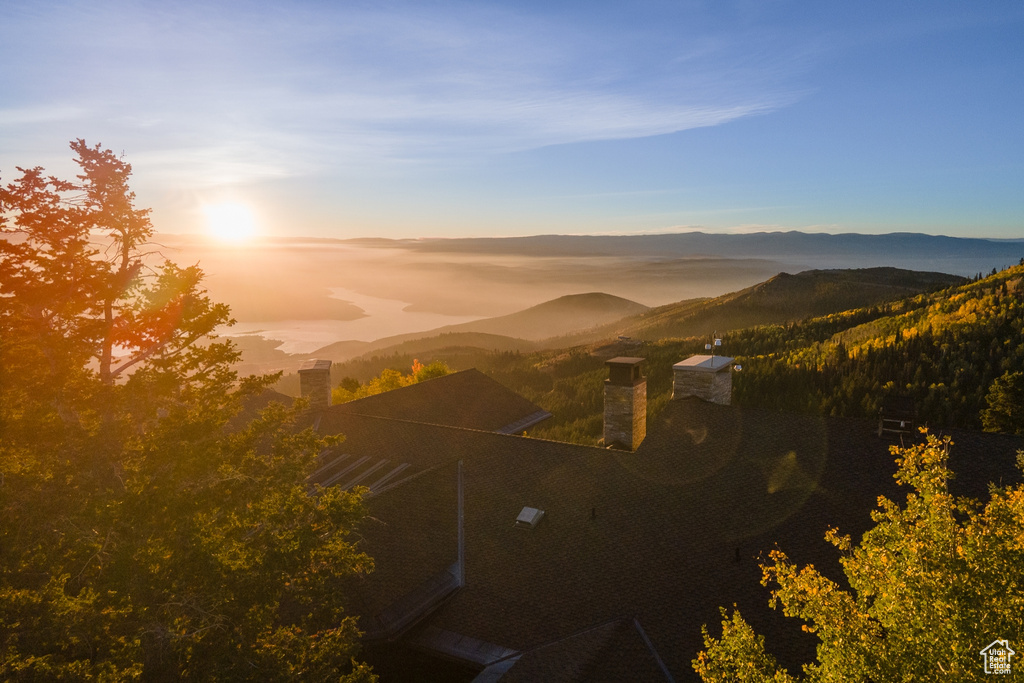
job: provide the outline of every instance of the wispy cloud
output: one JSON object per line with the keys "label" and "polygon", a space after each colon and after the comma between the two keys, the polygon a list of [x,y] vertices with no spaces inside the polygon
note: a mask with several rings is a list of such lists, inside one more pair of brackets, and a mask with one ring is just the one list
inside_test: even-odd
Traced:
{"label": "wispy cloud", "polygon": [[55,103],[42,105],[16,106],[8,108],[0,108],[0,127],[11,127],[41,124],[47,124],[60,121],[67,121],[80,120],[88,116],[88,110],[79,106]]}
{"label": "wispy cloud", "polygon": [[767,59],[741,35],[700,36],[700,40],[659,41],[643,33],[581,27],[555,17],[525,17],[510,10],[478,6],[366,5],[314,3],[268,9],[243,3],[212,9],[200,3],[172,8],[110,2],[54,7],[11,18],[0,32],[0,56],[25,48],[30,41],[38,45],[39,61],[25,64],[23,82],[0,97],[0,143],[17,148],[12,126],[44,126],[55,117],[81,126],[81,135],[131,149],[135,166],[162,176],[177,176],[199,185],[233,184],[347,168],[363,170],[436,163],[570,143],[643,137],[720,124],[784,107],[800,94],[790,77],[795,68],[793,51]]}

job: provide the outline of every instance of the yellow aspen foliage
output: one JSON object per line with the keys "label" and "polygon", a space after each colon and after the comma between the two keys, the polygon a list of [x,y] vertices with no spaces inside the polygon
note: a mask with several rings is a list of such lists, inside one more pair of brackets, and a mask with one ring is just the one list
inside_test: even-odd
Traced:
{"label": "yellow aspen foliage", "polygon": [[[912,490],[902,505],[881,496],[872,517],[875,524],[857,544],[833,529],[825,537],[842,554],[840,559],[850,590],[843,589],[812,566],[797,567],[779,550],[762,567],[764,585],[771,586],[771,605],[800,620],[819,641],[816,660],[806,664],[798,677],[779,669],[759,638],[735,610],[731,616],[723,609],[722,636],[716,640],[705,632],[705,649],[692,664],[703,681],[804,681],[822,683],[861,681],[988,681],[980,651],[997,638],[1008,640],[1013,647],[1024,639],[1024,487],[992,488],[988,502],[955,498],[949,493],[947,459],[952,442],[928,434],[925,443],[892,449],[898,463],[897,481]],[[1024,453],[1018,454],[1018,465],[1024,464]]]}

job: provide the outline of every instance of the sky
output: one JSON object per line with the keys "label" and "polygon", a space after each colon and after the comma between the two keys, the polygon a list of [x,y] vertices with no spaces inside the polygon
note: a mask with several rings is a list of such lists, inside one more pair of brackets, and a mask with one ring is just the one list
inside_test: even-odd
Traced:
{"label": "sky", "polygon": [[393,238],[703,231],[915,232],[993,238],[1024,238],[1024,2],[807,2],[765,1],[503,2],[157,2],[0,0],[0,178],[9,183],[21,167],[39,166],[66,178],[75,172],[67,142],[78,137],[114,150],[133,165],[138,204],[152,208],[155,228],[166,233],[204,232],[218,207],[244,211],[264,235]]}

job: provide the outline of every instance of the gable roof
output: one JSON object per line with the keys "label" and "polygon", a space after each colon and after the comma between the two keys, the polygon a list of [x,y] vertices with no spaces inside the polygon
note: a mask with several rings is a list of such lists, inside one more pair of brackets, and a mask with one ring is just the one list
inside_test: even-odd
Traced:
{"label": "gable roof", "polygon": [[330,416],[342,413],[411,420],[424,423],[506,433],[520,433],[552,415],[474,368],[417,383],[409,386],[330,407],[325,414],[320,430],[331,429]]}
{"label": "gable roof", "polygon": [[[299,428],[310,427],[323,434],[344,434],[346,439],[344,443],[321,454],[318,469],[310,476],[310,483],[322,486],[368,487],[371,494],[380,492],[443,462],[448,462],[472,452],[464,445],[465,439],[453,434],[439,442],[416,426],[430,424],[447,426],[456,430],[480,430],[498,433],[520,433],[550,416],[548,412],[475,369],[470,369],[324,409],[308,411],[298,419]],[[247,401],[245,412],[235,420],[239,426],[272,402],[289,403],[294,400],[271,389]]]}
{"label": "gable roof", "polygon": [[478,430],[334,410],[333,406],[307,418],[321,434],[344,434],[344,442],[320,455],[321,466],[311,478],[311,482],[322,486],[339,485],[343,487],[368,486],[375,495],[444,464],[450,464],[462,459],[475,457],[483,451],[502,451],[510,436],[502,433]]}
{"label": "gable roof", "polygon": [[[364,600],[357,611],[375,619],[390,601],[402,601],[458,559],[457,460],[463,460],[465,557],[464,585],[430,608],[429,628],[474,643],[474,652],[521,652],[525,672],[530,658],[578,643],[583,659],[594,635],[575,642],[569,637],[634,614],[675,680],[692,680],[691,660],[702,647],[700,625],[718,628],[718,607],[736,604],[784,665],[793,668],[814,657],[814,639],[767,606],[769,591],[761,586],[756,557],[779,546],[798,564],[812,564],[835,579],[842,576],[836,551],[822,539],[830,525],[856,537],[871,525],[870,513],[879,494],[902,498],[892,478],[896,468],[885,440],[878,438],[872,422],[741,409],[688,399],[670,402],[635,453],[391,420],[386,431],[365,423],[373,418],[349,414],[353,450],[371,446],[373,431],[387,449],[405,440],[409,449],[435,453],[422,474],[369,499],[374,526],[364,533],[366,551],[376,560],[377,572],[362,579],[360,589],[378,601]],[[1014,452],[1024,444],[1020,438],[955,432],[951,466],[957,475],[951,486],[957,494],[984,495],[988,481],[1014,477]],[[546,511],[543,523],[530,530],[515,529],[515,518],[525,505]],[[580,680],[600,680],[582,672]]]}

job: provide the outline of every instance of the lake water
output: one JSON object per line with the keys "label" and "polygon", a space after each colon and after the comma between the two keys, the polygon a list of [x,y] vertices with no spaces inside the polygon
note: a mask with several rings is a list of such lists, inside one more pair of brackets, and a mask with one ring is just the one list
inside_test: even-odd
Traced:
{"label": "lake water", "polygon": [[374,297],[344,288],[331,288],[331,297],[351,303],[361,309],[367,315],[354,320],[283,320],[271,322],[240,322],[229,328],[221,328],[220,334],[234,336],[253,334],[283,342],[279,349],[287,353],[308,353],[331,343],[350,340],[371,341],[395,335],[425,331],[444,326],[478,320],[481,316],[457,316],[426,312],[406,311],[411,303],[399,300]]}

